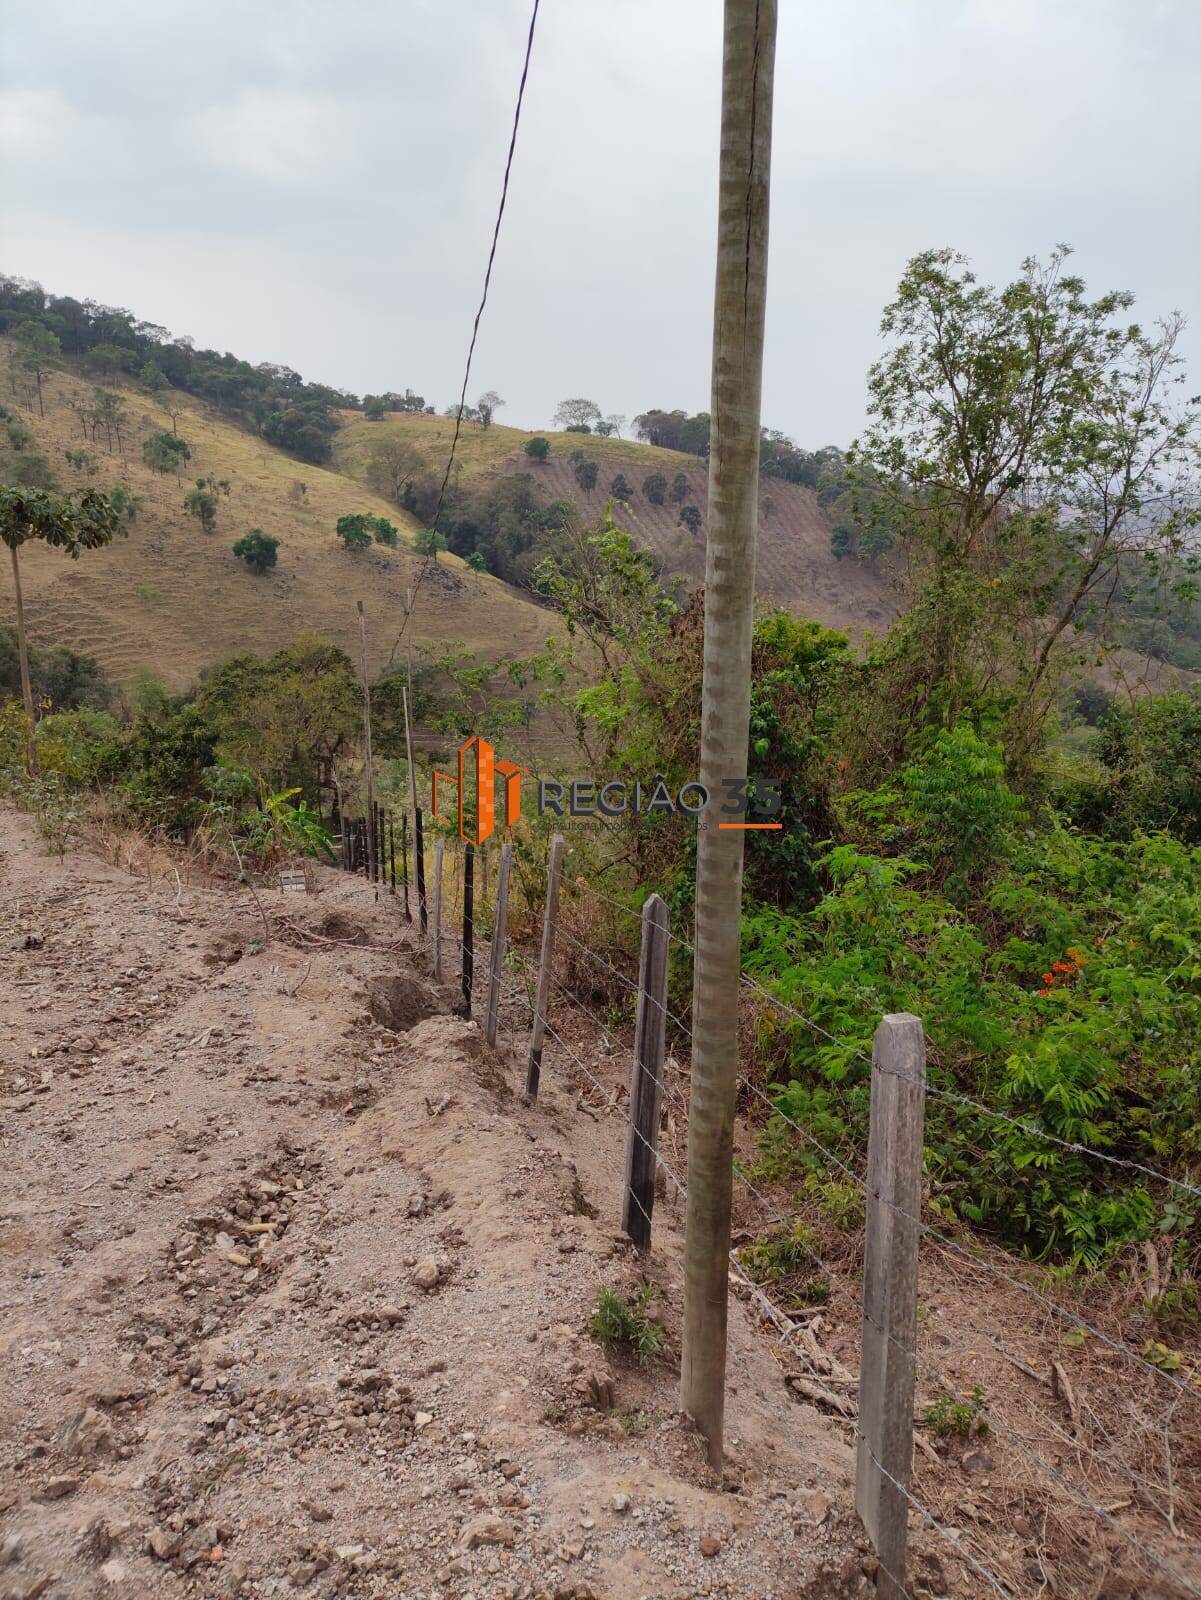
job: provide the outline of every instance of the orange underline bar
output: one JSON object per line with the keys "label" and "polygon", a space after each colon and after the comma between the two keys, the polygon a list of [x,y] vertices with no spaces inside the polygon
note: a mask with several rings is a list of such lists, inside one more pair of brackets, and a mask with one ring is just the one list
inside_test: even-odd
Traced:
{"label": "orange underline bar", "polygon": [[782,829],[782,822],[759,822],[757,823],[718,823],[719,829],[749,830],[754,829]]}

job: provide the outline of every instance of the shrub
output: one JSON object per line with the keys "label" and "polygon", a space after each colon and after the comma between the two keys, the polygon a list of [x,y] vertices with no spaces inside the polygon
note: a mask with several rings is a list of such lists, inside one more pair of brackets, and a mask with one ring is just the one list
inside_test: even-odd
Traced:
{"label": "shrub", "polygon": [[535,461],[544,462],[549,456],[551,448],[550,443],[545,437],[537,436],[526,441],[524,448],[526,455]]}
{"label": "shrub", "polygon": [[416,534],[415,547],[419,554],[436,556],[448,548],[447,538],[442,532],[427,528],[423,528]]}
{"label": "shrub", "polygon": [[670,498],[675,503],[680,503],[687,499],[691,492],[688,477],[682,472],[678,472],[672,481],[670,492]]}
{"label": "shrub", "polygon": [[346,550],[369,548],[372,542],[374,518],[366,513],[344,514],[336,523],[336,535],[342,539]]}
{"label": "shrub", "polygon": [[590,1321],[590,1335],[609,1354],[626,1354],[644,1366],[662,1353],[664,1341],[663,1330],[645,1314],[656,1288],[648,1282],[630,1299],[624,1299],[612,1289],[602,1286],[597,1289],[596,1307]]}
{"label": "shrub", "polygon": [[610,486],[610,493],[614,498],[627,501],[632,498],[634,491],[632,487],[625,477],[623,473],[619,472],[614,477]]}
{"label": "shrub", "polygon": [[115,718],[109,713],[84,707],[45,716],[37,726],[35,739],[39,769],[44,773],[57,773],[63,781],[79,786],[90,784],[113,769],[119,758],[120,730]]}
{"label": "shrub", "polygon": [[678,522],[687,529],[690,534],[695,537],[700,531],[702,524],[702,516],[698,506],[688,504],[681,507]]}
{"label": "shrub", "polygon": [[984,1391],[977,1385],[967,1400],[957,1400],[949,1394],[945,1394],[924,1409],[923,1422],[937,1437],[966,1439],[972,1436],[983,1437],[989,1433],[988,1421],[982,1416],[984,1404]]}
{"label": "shrub", "polygon": [[584,491],[590,493],[596,486],[598,479],[598,465],[594,460],[582,459],[576,462],[574,473],[577,482]]}
{"label": "shrub", "polygon": [[961,896],[969,880],[978,880],[1004,852],[1013,828],[1022,816],[1022,804],[1006,783],[1002,747],[984,740],[965,722],[940,731],[928,756],[909,764],[901,773],[901,783],[908,795],[908,806],[920,847],[931,861],[950,874],[951,885]]}
{"label": "shrub", "polygon": [[142,452],[144,464],[149,468],[160,473],[174,472],[178,476],[183,466],[191,459],[191,448],[184,439],[163,429],[152,434],[143,444]]}
{"label": "shrub", "polygon": [[665,503],[668,485],[666,478],[662,473],[654,473],[643,479],[642,490],[644,495],[650,503],[660,506]]}
{"label": "shrub", "polygon": [[261,528],[253,528],[232,546],[234,556],[244,561],[256,574],[262,574],[275,567],[277,560],[277,553],[280,541],[277,537],[266,534]]}

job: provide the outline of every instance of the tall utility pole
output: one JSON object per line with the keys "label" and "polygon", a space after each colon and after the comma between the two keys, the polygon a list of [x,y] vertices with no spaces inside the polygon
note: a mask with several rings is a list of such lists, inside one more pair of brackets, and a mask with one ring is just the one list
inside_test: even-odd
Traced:
{"label": "tall utility pole", "polygon": [[[406,668],[407,688],[403,693],[406,748],[406,755],[409,773],[410,805],[416,827],[416,813],[418,804],[417,779],[414,757],[410,717],[412,710],[413,693],[412,674],[412,646],[410,633],[408,637],[407,662]],[[407,634],[412,612],[414,597],[414,590],[410,587],[406,592],[405,628]]]}
{"label": "tall utility pole", "polygon": [[364,604],[359,599],[357,607],[359,621],[361,682],[363,697],[363,718],[364,724],[368,867],[370,880],[374,883],[376,879],[376,860],[374,806],[374,785],[370,693],[368,668]]}
{"label": "tall utility pole", "polygon": [[723,780],[747,777],[763,344],[765,307],[776,0],[725,0],[718,240],[712,366],[711,445],[708,499],[700,779],[714,797],[698,835],[691,1086],[681,1404],[707,1440],[710,1464],[719,1471],[722,1463],[734,1119],[738,1068],[738,1018],[743,832],[720,825],[719,804],[727,793]]}

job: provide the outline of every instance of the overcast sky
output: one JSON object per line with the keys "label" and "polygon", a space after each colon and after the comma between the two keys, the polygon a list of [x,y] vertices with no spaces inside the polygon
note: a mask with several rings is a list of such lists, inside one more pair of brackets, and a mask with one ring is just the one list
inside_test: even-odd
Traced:
{"label": "overcast sky", "polygon": [[[125,0],[4,0],[0,125],[5,167],[0,267],[60,291],[112,303],[254,361],[273,360],[359,393],[413,386],[441,408],[455,399],[501,180],[529,0]],[[1180,306],[1196,320],[1187,342],[1195,384],[1201,388],[1201,2],[1185,0],[780,0],[764,420],[811,446],[848,440],[863,420],[864,372],[877,350],[878,316],[909,255],[945,243],[968,253],[984,278],[1012,275],[1022,257],[1067,240],[1092,288],[1131,288],[1145,318]],[[543,0],[506,219],[471,386],[505,395],[504,421],[541,427],[563,396],[582,394],[629,416],[651,405],[707,408],[720,61],[720,0]]]}

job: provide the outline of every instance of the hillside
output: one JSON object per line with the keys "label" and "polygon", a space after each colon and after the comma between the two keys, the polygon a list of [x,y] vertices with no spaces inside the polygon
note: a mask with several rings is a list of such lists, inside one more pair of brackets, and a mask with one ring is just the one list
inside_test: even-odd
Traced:
{"label": "hillside", "polygon": [[[94,655],[118,682],[140,668],[151,669],[173,689],[185,688],[205,666],[239,651],[269,652],[311,626],[358,656],[355,600],[365,600],[372,668],[385,662],[403,615],[404,596],[422,563],[412,548],[349,553],[336,538],[333,525],[343,513],[363,511],[388,516],[411,540],[413,520],[340,473],[298,461],[235,426],[197,399],[171,391],[179,433],[193,449],[182,483],[144,467],[141,445],[152,432],[171,428],[171,419],[153,396],[136,387],[116,385],[130,414],[123,453],[106,451],[103,430],[94,443],[84,439],[70,401],[91,394],[93,382],[69,370],[51,372],[44,382],[45,415],[8,395],[6,407],[35,436],[24,453],[45,455],[61,488],[126,484],[144,502],[126,538],[75,563],[39,547],[23,552],[22,573],[30,638],[39,644],[66,646]],[[445,555],[427,576],[412,627],[416,643],[457,639],[494,655],[533,648],[545,635],[545,614],[518,591]],[[216,530],[207,535],[183,507],[183,497],[198,474],[230,480],[230,495],[221,499]],[[257,577],[230,553],[233,542],[255,525],[282,539],[276,570]],[[66,463],[64,451],[83,447],[96,459],[96,472],[90,477]],[[0,622],[11,623],[14,602],[7,570],[0,584]],[[0,339],[0,362],[6,362],[11,341]]]}
{"label": "hillside", "polygon": [[[621,471],[635,491],[617,518],[646,547],[654,551],[669,573],[699,584],[704,569],[704,531],[692,537],[679,523],[680,505],[668,499],[662,506],[653,505],[642,491],[643,479],[656,471],[671,480],[681,472],[689,482],[689,500],[704,510],[707,492],[707,464],[696,457],[621,439],[542,431],[552,447],[546,463],[532,462],[523,449],[533,433],[496,424],[486,430],[474,422],[463,426],[458,453],[463,485],[528,472],[547,500],[570,499],[591,519],[600,516],[614,476]],[[896,616],[895,597],[885,579],[860,562],[834,559],[830,549],[831,522],[812,489],[766,478],[761,489],[757,591],[763,598],[834,627],[858,633],[884,630]],[[335,463],[344,472],[364,482],[372,448],[385,437],[397,438],[420,449],[431,463],[443,461],[453,428],[453,419],[397,412],[376,423],[348,411],[334,443]],[[573,453],[579,451],[599,465],[598,481],[592,492],[584,492],[575,479]]]}

